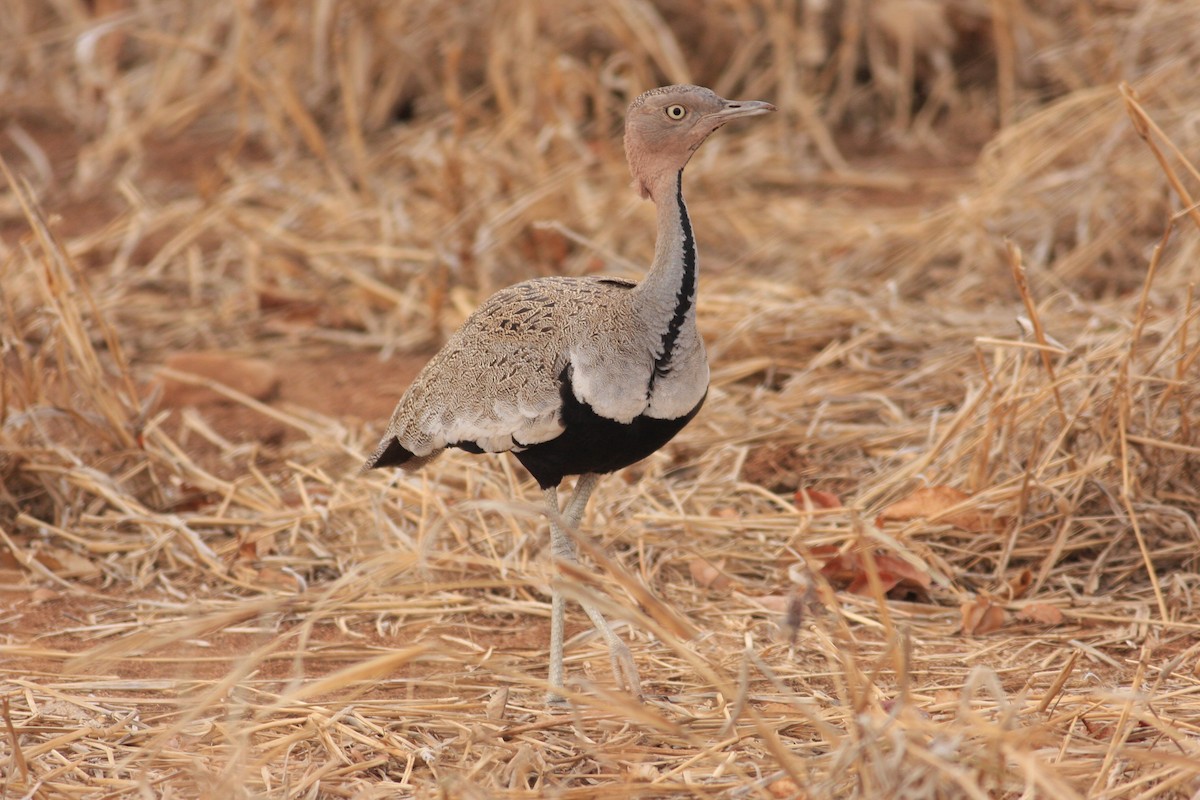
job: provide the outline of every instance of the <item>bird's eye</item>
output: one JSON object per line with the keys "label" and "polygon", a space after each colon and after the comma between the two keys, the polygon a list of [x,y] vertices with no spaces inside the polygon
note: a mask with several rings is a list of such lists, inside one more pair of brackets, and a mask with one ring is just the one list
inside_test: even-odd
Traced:
{"label": "bird's eye", "polygon": [[686,115],[687,111],[684,106],[678,104],[674,104],[669,106],[665,109],[667,116],[673,120],[682,120]]}

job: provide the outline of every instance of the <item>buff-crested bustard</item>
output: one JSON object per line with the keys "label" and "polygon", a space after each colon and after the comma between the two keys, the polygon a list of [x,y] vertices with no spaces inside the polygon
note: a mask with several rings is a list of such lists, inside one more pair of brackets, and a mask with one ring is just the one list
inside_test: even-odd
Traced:
{"label": "buff-crested bustard", "polygon": [[[640,283],[605,277],[553,277],[528,280],[495,293],[464,322],[419,374],[398,403],[383,438],[363,469],[396,466],[415,471],[451,446],[473,453],[511,452],[539,483],[548,506],[553,557],[576,563],[576,545],[566,529],[577,527],[599,476],[629,466],[658,450],[698,413],[708,390],[709,372],[704,345],[696,326],[697,248],[682,193],[682,170],[708,136],[732,119],[773,112],[773,105],[759,101],[730,101],[701,86],[674,85],[647,91],[629,105],[625,127],[625,151],[638,192],[657,206],[657,238],[653,265]],[[630,652],[597,609],[585,604],[584,610],[609,645],[616,680],[624,680],[634,694],[640,694],[639,678]],[[554,702],[563,686],[564,596],[553,589],[549,677]],[[568,475],[579,475],[570,501],[560,510],[556,487]]]}

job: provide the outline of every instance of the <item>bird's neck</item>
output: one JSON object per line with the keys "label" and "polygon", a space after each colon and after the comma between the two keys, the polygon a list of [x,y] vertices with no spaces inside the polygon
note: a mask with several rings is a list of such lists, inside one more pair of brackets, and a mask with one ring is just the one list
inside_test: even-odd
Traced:
{"label": "bird's neck", "polygon": [[681,170],[673,176],[659,181],[651,193],[657,209],[657,236],[655,256],[651,270],[636,289],[643,318],[651,334],[661,336],[655,343],[656,354],[655,375],[668,372],[681,334],[695,335],[695,306],[698,268],[696,246],[690,221],[682,194]]}

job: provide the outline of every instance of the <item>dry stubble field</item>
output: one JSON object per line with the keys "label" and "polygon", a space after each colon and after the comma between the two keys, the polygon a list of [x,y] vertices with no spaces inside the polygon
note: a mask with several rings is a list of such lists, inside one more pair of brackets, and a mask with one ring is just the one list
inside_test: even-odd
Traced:
{"label": "dry stubble field", "polygon": [[[1199,253],[1200,7],[1190,0],[964,0],[488,2],[6,0],[0,8],[0,482],[0,797],[598,797],[1195,798],[1200,791],[1200,499],[1200,305],[1193,287]],[[697,154],[685,185],[703,258],[699,310],[715,373],[705,410],[668,449],[600,485],[584,524],[601,566],[567,576],[549,566],[537,487],[511,459],[450,454],[419,475],[355,474],[407,380],[479,300],[505,284],[540,274],[640,275],[653,250],[653,211],[630,190],[618,136],[625,103],[645,87],[681,80],[777,104],[778,115],[722,131]],[[615,691],[604,646],[576,610],[568,618],[569,711],[543,706],[551,580],[619,618],[647,686],[644,704]]]}

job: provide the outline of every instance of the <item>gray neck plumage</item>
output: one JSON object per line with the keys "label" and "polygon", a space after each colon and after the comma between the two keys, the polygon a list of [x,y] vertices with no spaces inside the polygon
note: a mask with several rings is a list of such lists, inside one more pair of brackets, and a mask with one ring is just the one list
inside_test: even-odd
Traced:
{"label": "gray neck plumage", "polygon": [[697,260],[694,236],[682,193],[682,169],[676,176],[674,192],[661,192],[656,197],[658,224],[655,259],[650,272],[637,288],[647,315],[650,329],[661,337],[656,344],[656,358],[651,382],[670,373],[672,360],[682,334],[694,335],[697,270]]}

